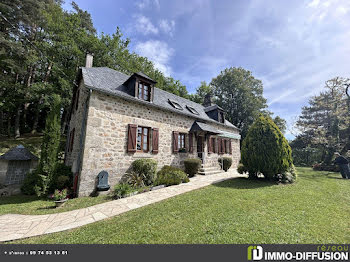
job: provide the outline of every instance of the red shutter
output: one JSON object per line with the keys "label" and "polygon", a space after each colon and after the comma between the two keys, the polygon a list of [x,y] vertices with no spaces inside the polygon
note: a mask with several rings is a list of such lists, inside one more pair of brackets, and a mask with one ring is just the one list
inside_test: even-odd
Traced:
{"label": "red shutter", "polygon": [[228,140],[229,144],[229,154],[232,154],[232,143],[231,145],[232,141],[233,140]]}
{"label": "red shutter", "polygon": [[175,131],[173,131],[173,152],[176,153],[178,152],[178,137],[179,133]]}
{"label": "red shutter", "polygon": [[224,154],[226,150],[225,147],[225,139],[223,139],[222,138],[221,143],[222,141],[221,150],[222,148],[221,153]]}
{"label": "red shutter", "polygon": [[73,129],[70,133],[70,141],[68,150],[70,153],[73,149],[74,142],[75,128],[73,128]]}
{"label": "red shutter", "polygon": [[219,138],[217,139],[218,153],[219,154],[221,154],[221,145],[222,147],[221,140],[223,139]]}
{"label": "red shutter", "polygon": [[217,140],[218,139],[214,138],[214,144],[212,145],[213,149],[213,153],[217,153],[218,152],[217,147]]}
{"label": "red shutter", "polygon": [[212,146],[211,136],[208,136],[208,153],[213,153],[213,147],[212,149],[213,144]]}
{"label": "red shutter", "polygon": [[128,127],[128,140],[127,151],[130,152],[136,152],[136,139],[137,125],[131,124],[129,124]]}
{"label": "red shutter", "polygon": [[192,153],[193,153],[193,133],[189,133],[189,152]]}
{"label": "red shutter", "polygon": [[159,141],[159,130],[158,128],[154,128],[152,131],[152,153],[156,154],[158,153]]}

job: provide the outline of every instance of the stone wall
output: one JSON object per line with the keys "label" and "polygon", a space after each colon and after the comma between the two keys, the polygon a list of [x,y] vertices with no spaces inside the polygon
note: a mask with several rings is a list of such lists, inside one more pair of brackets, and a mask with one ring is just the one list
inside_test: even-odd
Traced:
{"label": "stone wall", "polygon": [[[194,138],[194,151],[192,154],[188,153],[178,153],[176,154],[172,152],[172,135],[173,131],[188,133],[188,132],[196,118],[182,115],[127,101],[117,97],[113,97],[94,91],[93,90],[90,97],[85,141],[83,150],[82,167],[79,184],[79,196],[89,195],[95,189],[97,176],[100,171],[105,170],[109,173],[109,183],[112,188],[129,169],[132,162],[137,159],[142,158],[152,158],[158,161],[158,169],[165,165],[169,165],[183,167],[183,161],[189,157],[197,157],[196,148],[196,139]],[[132,154],[127,152],[127,144],[128,124],[134,124],[147,127],[155,128],[159,128],[159,150],[158,154],[136,152]],[[83,105],[79,105],[79,109],[72,117],[70,125],[70,131],[75,126],[75,141],[73,151],[67,154],[66,161],[66,165],[72,165],[77,158],[79,150],[79,137],[81,133],[81,125],[83,117]],[[233,155],[224,154],[233,158],[233,169],[237,166],[240,157],[239,146],[239,140],[231,140]],[[206,161],[207,165],[218,166],[218,154],[208,154],[205,140]],[[238,134],[238,130],[213,123],[208,123],[217,128],[226,131]],[[86,100],[87,90],[79,92],[85,96],[80,98],[80,103]]]}
{"label": "stone wall", "polygon": [[65,164],[72,167],[72,172],[74,173],[78,171],[77,169],[78,163],[77,163],[80,150],[81,150],[80,144],[80,140],[83,139],[82,134],[83,121],[85,112],[85,109],[89,92],[87,88],[84,87],[83,79],[78,87],[79,91],[78,109],[72,108],[73,111],[71,115],[71,120],[70,120],[68,133],[67,140],[69,144],[70,139],[69,135],[73,129],[75,129],[74,136],[74,140],[73,147],[71,152],[67,152],[65,159]]}
{"label": "stone wall", "polygon": [[8,161],[6,160],[0,160],[0,184],[4,185],[6,180],[6,176],[8,165]]}

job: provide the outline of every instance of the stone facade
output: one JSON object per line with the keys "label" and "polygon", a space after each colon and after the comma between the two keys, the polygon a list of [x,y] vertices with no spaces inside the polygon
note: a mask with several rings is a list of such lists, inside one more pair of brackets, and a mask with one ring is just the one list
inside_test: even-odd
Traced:
{"label": "stone facade", "polygon": [[[176,113],[155,108],[142,104],[131,102],[115,96],[110,96],[96,91],[92,91],[88,100],[89,91],[81,82],[80,87],[80,95],[78,109],[71,117],[70,130],[75,129],[75,135],[73,148],[71,152],[67,152],[66,159],[66,164],[72,166],[77,166],[79,152],[81,152],[81,166],[78,192],[79,196],[86,196],[93,192],[97,183],[96,179],[99,172],[105,169],[109,174],[109,184],[113,187],[130,168],[132,162],[137,159],[142,158],[152,158],[157,160],[159,169],[165,165],[170,165],[179,167],[183,167],[183,161],[187,158],[197,158],[197,139],[193,136],[193,153],[173,153],[172,146],[173,140],[172,136],[174,130],[183,133],[188,133],[196,118],[182,115]],[[149,153],[127,153],[128,127],[129,124],[153,128],[159,128],[159,150],[157,154]],[[219,155],[215,153],[209,154],[207,148],[207,142],[205,138],[204,143],[204,162],[206,166],[218,166],[218,157],[224,156],[232,157],[233,161],[232,168],[236,168],[238,164],[240,156],[239,140],[231,138],[232,154]],[[237,129],[228,127],[221,124],[210,123],[211,126],[220,130],[238,134]],[[88,103],[88,107],[86,127],[84,132],[84,111],[86,103]],[[73,172],[79,172],[79,170],[73,170]]]}

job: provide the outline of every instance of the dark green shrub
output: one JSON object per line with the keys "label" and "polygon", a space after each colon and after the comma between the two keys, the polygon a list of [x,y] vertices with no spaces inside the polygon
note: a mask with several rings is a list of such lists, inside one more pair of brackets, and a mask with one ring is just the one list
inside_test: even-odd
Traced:
{"label": "dark green shrub", "polygon": [[116,199],[122,198],[127,196],[133,192],[134,192],[134,190],[129,184],[125,183],[120,183],[115,185],[113,193],[113,197]]}
{"label": "dark green shrub", "polygon": [[182,183],[186,183],[190,181],[186,173],[182,170],[178,168],[170,166],[163,166],[163,167],[157,174],[157,179],[155,183],[157,185],[167,185],[165,186],[176,185]]}
{"label": "dark green shrub", "polygon": [[41,178],[41,182],[36,185],[36,194],[39,196],[47,194],[48,191],[52,182],[52,178],[55,167],[58,160],[58,151],[60,142],[61,130],[61,97],[55,94],[52,97],[51,109],[46,119],[44,134],[42,143],[41,148],[41,154],[39,164],[37,168]]}
{"label": "dark green shrub", "polygon": [[250,128],[242,144],[241,152],[243,165],[247,168],[250,174],[263,174],[266,179],[273,179],[279,174],[283,174],[291,168],[293,164],[291,153],[291,149],[287,141],[275,123],[269,118],[262,116],[260,116],[253,124]]}
{"label": "dark green shrub", "polygon": [[156,160],[152,159],[137,159],[139,160],[135,160],[132,164],[132,171],[138,174],[143,174],[145,177],[145,182],[144,180],[145,185],[150,185],[154,182],[156,178],[157,162]]}
{"label": "dark green shrub", "polygon": [[248,172],[247,168],[241,163],[240,162],[237,168],[238,173],[243,174],[244,174]]}
{"label": "dark green shrub", "polygon": [[232,163],[232,158],[228,157],[221,157],[223,158],[219,158],[218,161],[222,169],[226,172],[227,172],[227,170],[231,167]]}
{"label": "dark green shrub", "polygon": [[41,179],[40,175],[37,170],[33,170],[32,172],[28,173],[25,177],[25,178],[21,187],[21,192],[26,195],[32,195],[36,194],[35,189],[38,184],[41,183]]}
{"label": "dark green shrub", "polygon": [[63,163],[57,163],[53,172],[51,181],[49,191],[52,192],[56,189],[62,189],[58,183],[58,178],[62,176],[67,177],[68,177],[68,179],[65,184],[65,187],[70,188],[73,186],[73,174],[71,171],[71,167],[67,166]]}
{"label": "dark green shrub", "polygon": [[67,176],[62,175],[58,177],[56,183],[57,187],[56,188],[61,190],[62,189],[66,188],[70,186],[70,180],[68,176]]}
{"label": "dark green shrub", "polygon": [[185,173],[189,175],[189,177],[193,177],[196,173],[197,174],[200,168],[202,163],[200,159],[189,158],[184,161],[185,171]]}

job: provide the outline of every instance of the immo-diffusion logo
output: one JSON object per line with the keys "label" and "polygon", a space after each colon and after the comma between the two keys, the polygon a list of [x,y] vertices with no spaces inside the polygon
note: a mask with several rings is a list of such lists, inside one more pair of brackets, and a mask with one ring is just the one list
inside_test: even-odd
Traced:
{"label": "immo-diffusion logo", "polygon": [[248,260],[261,260],[263,257],[263,248],[260,246],[249,246],[248,248],[248,252],[247,256]]}
{"label": "immo-diffusion logo", "polygon": [[256,245],[258,246],[249,246],[247,250],[247,259],[249,260],[258,261],[263,259],[266,261],[289,261],[293,260],[298,261],[318,261],[322,260],[331,261],[348,261],[349,259],[348,246],[339,245],[335,246],[327,247],[325,246],[317,249],[317,251],[293,251],[295,252],[287,251],[265,251],[264,253],[262,246]]}

